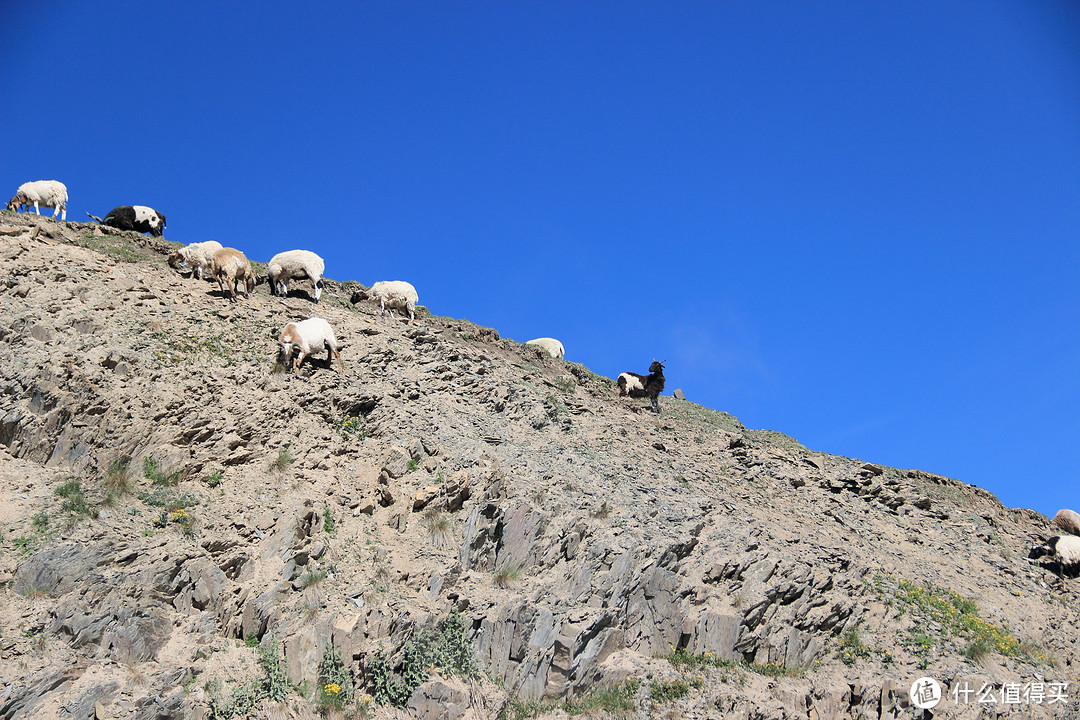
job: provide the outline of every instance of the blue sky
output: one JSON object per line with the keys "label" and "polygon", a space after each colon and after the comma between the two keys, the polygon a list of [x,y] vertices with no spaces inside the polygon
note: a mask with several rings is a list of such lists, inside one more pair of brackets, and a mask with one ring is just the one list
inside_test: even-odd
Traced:
{"label": "blue sky", "polygon": [[148,204],[166,213],[171,241],[223,240],[258,260],[297,246],[320,252],[335,280],[409,279],[433,313],[468,318],[515,339],[557,336],[571,359],[609,377],[666,358],[669,388],[757,427],[786,432],[813,449],[955,477],[993,491],[1009,506],[1080,509],[1080,5],[1067,1],[741,2],[263,2],[0,2],[0,187],[5,199],[25,180],[60,179],[69,187],[71,220],[124,204]]}

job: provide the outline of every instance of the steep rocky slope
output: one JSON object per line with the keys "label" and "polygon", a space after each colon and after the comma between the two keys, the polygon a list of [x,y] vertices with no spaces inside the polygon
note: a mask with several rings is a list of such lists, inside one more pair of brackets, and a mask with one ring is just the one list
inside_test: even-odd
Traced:
{"label": "steep rocky slope", "polygon": [[[3,212],[0,240],[0,498],[0,718],[168,718],[239,715],[236,691],[265,671],[254,644],[281,654],[291,686],[284,700],[255,702],[252,717],[311,717],[329,676],[318,669],[328,645],[355,679],[355,694],[385,695],[404,674],[424,680],[402,709],[353,699],[346,711],[371,717],[562,717],[595,703],[594,714],[683,718],[902,718],[919,716],[907,696],[912,680],[926,674],[951,689],[993,687],[998,703],[945,701],[924,717],[1078,717],[1078,580],[1060,580],[1026,556],[1052,530],[1041,514],[1006,508],[984,490],[926,472],[897,470],[810,450],[780,433],[745,429],[733,416],[664,396],[661,417],[615,394],[612,381],[463,320],[428,316],[411,325],[348,301],[349,284],[332,283],[317,310],[301,290],[283,301],[259,286],[251,298],[230,305],[211,283],[179,276],[163,262],[170,243],[130,233],[102,236],[99,227]],[[345,342],[343,375],[318,358],[295,376],[273,368],[274,339],[282,324],[314,314],[328,318]],[[469,680],[417,666],[410,652],[460,616],[461,638],[483,671]],[[1002,702],[1012,687],[1065,690],[1066,702]]]}

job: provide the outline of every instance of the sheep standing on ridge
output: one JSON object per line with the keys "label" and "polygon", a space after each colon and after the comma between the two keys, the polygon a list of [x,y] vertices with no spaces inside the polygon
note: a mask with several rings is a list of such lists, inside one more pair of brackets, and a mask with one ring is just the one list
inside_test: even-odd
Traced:
{"label": "sheep standing on ridge", "polygon": [[1072,535],[1063,535],[1050,537],[1044,545],[1038,546],[1029,553],[1029,558],[1036,558],[1047,556],[1057,565],[1058,576],[1061,577],[1063,573],[1072,576],[1080,575],[1080,537]]}
{"label": "sheep standing on ridge", "polygon": [[55,210],[52,217],[55,221],[58,212],[61,216],[61,220],[66,222],[66,204],[68,200],[68,194],[66,186],[61,182],[53,180],[40,180],[26,183],[19,186],[15,195],[7,204],[6,209],[13,210],[24,208],[28,211],[30,205],[33,205],[35,213],[40,216],[39,206],[51,207]]}
{"label": "sheep standing on ridge", "polygon": [[1080,537],[1080,514],[1070,509],[1062,509],[1057,512],[1052,520],[1053,524],[1064,532]]}
{"label": "sheep standing on ridge", "polygon": [[286,297],[288,292],[287,281],[291,279],[309,279],[313,282],[314,288],[315,303],[319,302],[323,286],[322,278],[325,268],[323,259],[313,252],[305,250],[293,250],[280,253],[273,256],[268,264],[268,278],[271,294]]}
{"label": "sheep standing on ridge", "polygon": [[524,344],[537,346],[548,352],[548,354],[555,358],[564,358],[565,352],[563,344],[559,340],[552,338],[545,337],[533,339]]}
{"label": "sheep standing on ridge", "polygon": [[102,219],[87,213],[88,217],[104,225],[119,229],[145,233],[149,232],[153,236],[161,237],[166,226],[166,219],[162,213],[147,206],[135,205],[137,206],[118,206],[114,208]]}
{"label": "sheep standing on ridge", "polygon": [[206,278],[211,270],[212,257],[215,252],[222,249],[222,245],[216,241],[207,241],[198,243],[192,243],[171,253],[168,258],[168,264],[175,269],[182,263],[192,269],[192,277],[198,279]]}
{"label": "sheep standing on ridge", "polygon": [[245,297],[249,296],[255,285],[255,275],[247,258],[241,251],[231,248],[224,248],[213,253],[211,264],[212,273],[218,283],[223,295],[228,291],[231,295],[231,300],[236,301],[239,282],[244,280],[246,289]]}
{"label": "sheep standing on ridge", "polygon": [[652,408],[656,414],[660,413],[658,398],[665,385],[665,379],[663,373],[664,365],[660,362],[654,360],[649,368],[650,374],[646,376],[631,372],[625,372],[620,374],[617,381],[620,396],[641,397],[647,397],[651,400]]}
{"label": "sheep standing on ridge", "polygon": [[415,316],[415,307],[418,302],[418,295],[414,287],[406,281],[378,281],[367,290],[358,290],[352,295],[351,302],[355,304],[361,300],[372,299],[380,303],[383,315],[387,313],[387,308],[394,309],[394,308],[407,310],[411,323]]}
{"label": "sheep standing on ridge", "polygon": [[328,321],[317,317],[294,323],[287,323],[279,337],[280,347],[277,361],[286,366],[289,360],[293,359],[293,372],[298,375],[300,365],[305,357],[312,353],[327,349],[327,362],[332,368],[332,357],[336,356],[339,363],[339,372],[343,373],[343,365],[339,350],[340,346]]}

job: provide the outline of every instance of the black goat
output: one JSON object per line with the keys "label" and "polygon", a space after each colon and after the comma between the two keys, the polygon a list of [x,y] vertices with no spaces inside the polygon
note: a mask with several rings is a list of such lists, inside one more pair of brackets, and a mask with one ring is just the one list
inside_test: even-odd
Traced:
{"label": "black goat", "polygon": [[625,372],[620,374],[617,381],[620,396],[641,397],[647,397],[651,400],[653,412],[660,413],[658,397],[665,387],[665,378],[663,374],[664,365],[660,362],[654,360],[649,368],[650,374],[646,376],[631,372]]}

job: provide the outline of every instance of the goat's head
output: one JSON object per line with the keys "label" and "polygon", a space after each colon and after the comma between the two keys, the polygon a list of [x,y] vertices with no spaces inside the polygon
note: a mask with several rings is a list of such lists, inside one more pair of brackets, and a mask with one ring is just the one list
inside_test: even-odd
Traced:
{"label": "goat's head", "polygon": [[649,368],[649,373],[662,373],[664,366],[662,362],[654,360]]}

